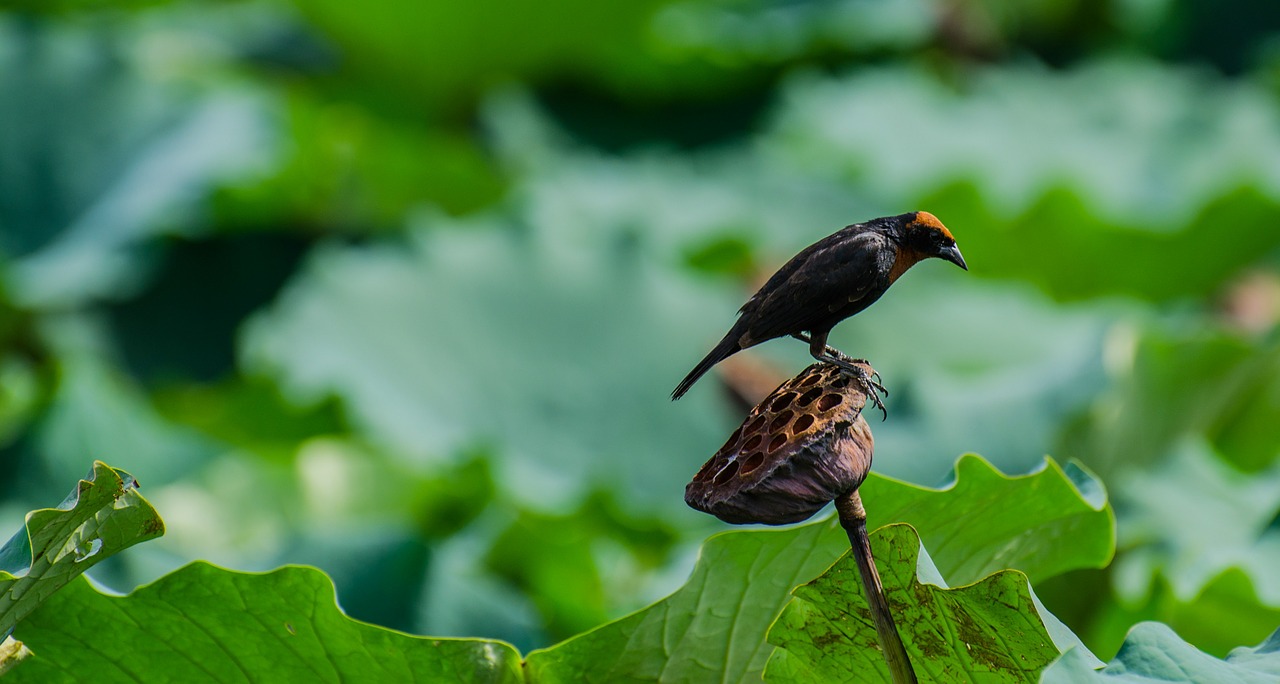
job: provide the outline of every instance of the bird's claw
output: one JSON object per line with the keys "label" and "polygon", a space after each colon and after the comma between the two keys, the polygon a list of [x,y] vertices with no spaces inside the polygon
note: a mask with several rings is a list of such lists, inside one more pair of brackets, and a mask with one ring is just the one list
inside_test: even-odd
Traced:
{"label": "bird's claw", "polygon": [[[833,348],[828,346],[826,350],[828,355],[854,368],[861,366],[871,367],[870,362],[863,358],[852,358]],[[889,393],[885,387],[881,384],[882,380],[880,374],[873,369],[869,378],[871,382],[867,383],[866,372],[860,370],[855,373],[865,385],[873,386],[878,391],[882,393],[887,397]],[[877,404],[883,411],[883,405],[876,399]]]}
{"label": "bird's claw", "polygon": [[[882,420],[887,420],[887,410],[880,396],[888,397],[889,393],[882,383],[882,379],[879,373],[872,368],[869,374],[866,368],[871,368],[871,364],[866,359],[852,358],[833,347],[824,345],[821,351],[813,353],[815,359],[833,364],[839,368],[846,374],[852,376],[863,386],[864,392],[868,398],[882,413]],[[792,336],[806,342],[811,342],[811,336],[803,333],[797,333]]]}
{"label": "bird's claw", "polygon": [[864,393],[870,402],[882,412],[882,420],[887,420],[887,409],[880,395],[889,396],[888,390],[883,386],[879,373],[873,369],[869,372],[865,369],[871,365],[864,360],[835,357],[821,360],[831,362],[862,385]]}
{"label": "bird's claw", "polygon": [[887,420],[887,410],[880,396],[882,393],[886,398],[888,395],[888,391],[880,382],[879,374],[873,371],[869,376],[864,370],[857,379],[863,384],[864,390],[867,397],[878,409],[882,411],[882,421]]}
{"label": "bird's claw", "polygon": [[[873,369],[869,378],[874,382],[874,387],[881,392],[887,397],[889,391],[880,384],[882,381],[880,374]],[[851,364],[862,365],[870,367],[871,365],[866,359],[858,358],[850,358],[846,357],[843,359]]]}

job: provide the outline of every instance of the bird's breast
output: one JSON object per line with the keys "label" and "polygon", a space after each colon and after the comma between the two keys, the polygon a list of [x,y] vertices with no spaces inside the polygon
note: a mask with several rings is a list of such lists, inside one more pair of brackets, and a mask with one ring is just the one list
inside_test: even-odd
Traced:
{"label": "bird's breast", "polygon": [[896,251],[894,262],[888,274],[888,281],[891,286],[897,279],[911,267],[923,259],[924,255],[917,251],[904,248],[901,248]]}

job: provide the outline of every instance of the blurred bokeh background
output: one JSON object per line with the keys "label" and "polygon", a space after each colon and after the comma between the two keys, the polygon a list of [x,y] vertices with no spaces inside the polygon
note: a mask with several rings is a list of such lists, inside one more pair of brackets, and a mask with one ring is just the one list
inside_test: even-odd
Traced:
{"label": "blurred bokeh background", "polygon": [[798,249],[850,222],[924,208],[956,233],[971,272],[933,261],[916,267],[876,307],[836,329],[832,344],[874,363],[891,390],[888,422],[875,423],[877,471],[926,485],[943,484],[957,455],[977,451],[1011,474],[1039,468],[1045,456],[1080,460],[1105,480],[1119,516],[1120,553],[1109,570],[1073,573],[1036,590],[1104,658],[1137,619],[1159,618],[1211,653],[1262,639],[1280,620],[1280,6],[1271,1],[1094,0],[1012,3],[984,0],[648,0],[644,2],[179,1],[5,2],[0,34],[0,524],[15,530],[27,510],[57,502],[96,458],[133,472],[168,524],[167,536],[98,566],[96,580],[124,592],[197,557],[245,571],[306,562],[329,572],[350,615],[417,634],[502,637],[525,649],[552,643],[655,600],[683,582],[702,538],[723,526],[684,507],[682,487],[742,416],[740,403],[808,364],[803,344],[780,340],[739,356],[672,405],[669,390],[721,335],[752,288]]}

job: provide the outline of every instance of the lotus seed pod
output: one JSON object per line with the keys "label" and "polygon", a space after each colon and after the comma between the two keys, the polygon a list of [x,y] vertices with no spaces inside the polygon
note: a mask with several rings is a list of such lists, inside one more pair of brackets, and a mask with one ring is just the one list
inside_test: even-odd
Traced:
{"label": "lotus seed pod", "polygon": [[701,468],[686,488],[686,504],[732,524],[760,523],[774,525],[794,523],[808,519],[830,502],[857,489],[871,468],[873,441],[869,426],[861,415],[866,399],[863,385],[833,365],[818,362],[786,382],[758,404],[720,450]]}

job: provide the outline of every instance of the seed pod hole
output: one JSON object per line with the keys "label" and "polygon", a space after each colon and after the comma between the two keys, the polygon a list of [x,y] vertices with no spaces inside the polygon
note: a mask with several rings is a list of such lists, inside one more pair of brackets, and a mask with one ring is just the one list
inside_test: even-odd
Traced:
{"label": "seed pod hole", "polygon": [[695,476],[695,481],[705,481],[711,477],[711,475],[723,467],[729,460],[725,458],[719,458],[708,462]]}
{"label": "seed pod hole", "polygon": [[722,485],[723,484],[735,476],[739,468],[739,463],[736,461],[731,461],[714,476],[713,482],[718,485]]}
{"label": "seed pod hole", "polygon": [[735,446],[742,436],[743,430],[743,426],[739,426],[720,449],[719,452],[727,452],[734,451]]}
{"label": "seed pod hole", "polygon": [[853,372],[845,373],[828,364],[815,364],[780,386],[753,409],[723,447],[701,468],[684,491],[686,504],[733,524],[760,523],[774,525],[797,523],[815,514],[832,500],[856,490],[870,467],[873,444],[869,427],[861,416],[863,384]]}
{"label": "seed pod hole", "polygon": [[812,415],[804,414],[799,417],[795,422],[792,428],[794,434],[799,434],[810,428],[815,423],[815,419]]}
{"label": "seed pod hole", "polygon": [[795,415],[790,411],[782,411],[776,415],[770,424],[769,429],[770,432],[776,432],[786,427]]}
{"label": "seed pod hole", "polygon": [[822,396],[818,403],[817,407],[819,411],[824,412],[831,410],[842,403],[843,399],[841,395],[832,393],[834,394],[827,394]]}
{"label": "seed pod hole", "polygon": [[796,402],[798,407],[806,408],[822,395],[822,388],[815,387],[805,392]]}

